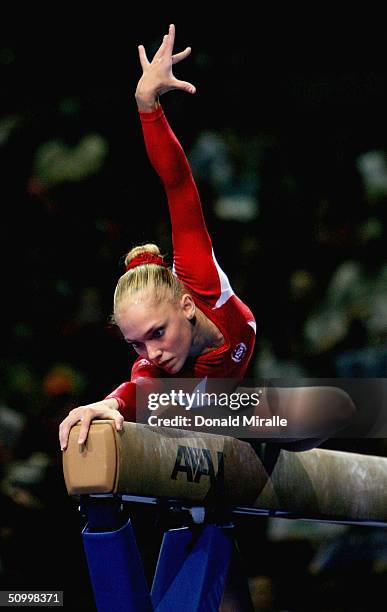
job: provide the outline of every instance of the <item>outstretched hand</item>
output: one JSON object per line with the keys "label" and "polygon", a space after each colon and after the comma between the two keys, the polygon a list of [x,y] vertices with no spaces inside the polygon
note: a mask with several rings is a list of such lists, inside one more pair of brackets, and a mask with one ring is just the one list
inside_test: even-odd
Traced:
{"label": "outstretched hand", "polygon": [[139,109],[146,112],[154,110],[157,106],[157,98],[166,92],[177,89],[193,94],[196,92],[195,86],[189,82],[180,80],[175,77],[172,69],[174,64],[176,64],[187,57],[191,52],[191,48],[187,47],[184,51],[174,54],[173,51],[175,36],[175,27],[172,23],[169,27],[169,32],[164,36],[161,45],[150,63],[148,59],[143,45],[138,46],[139,56],[143,72],[136,89],[136,98]]}

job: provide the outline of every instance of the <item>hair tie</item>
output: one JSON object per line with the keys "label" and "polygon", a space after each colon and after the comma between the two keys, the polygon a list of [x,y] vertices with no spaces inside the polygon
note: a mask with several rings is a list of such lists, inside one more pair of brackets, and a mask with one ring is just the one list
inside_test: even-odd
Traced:
{"label": "hair tie", "polygon": [[126,267],[127,271],[141,265],[152,264],[160,265],[168,269],[168,264],[164,262],[160,256],[147,252],[143,252],[134,257]]}

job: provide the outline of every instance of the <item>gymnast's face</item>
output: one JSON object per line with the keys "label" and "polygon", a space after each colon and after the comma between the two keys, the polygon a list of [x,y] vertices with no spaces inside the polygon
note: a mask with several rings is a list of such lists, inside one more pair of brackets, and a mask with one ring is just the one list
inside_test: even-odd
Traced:
{"label": "gymnast's face", "polygon": [[126,341],[132,346],[139,356],[147,359],[167,372],[173,375],[181,370],[189,354],[193,341],[193,327],[190,322],[195,314],[195,305],[190,294],[184,294],[177,302],[173,300],[171,291],[166,289],[164,298],[156,302],[150,290],[142,291],[121,300],[115,312],[115,319]]}

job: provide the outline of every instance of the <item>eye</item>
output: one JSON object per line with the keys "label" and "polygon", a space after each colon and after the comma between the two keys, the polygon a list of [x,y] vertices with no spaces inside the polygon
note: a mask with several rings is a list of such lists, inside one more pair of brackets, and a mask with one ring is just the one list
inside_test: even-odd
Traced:
{"label": "eye", "polygon": [[153,336],[155,338],[159,338],[163,336],[164,334],[164,328],[159,328],[154,331]]}
{"label": "eye", "polygon": [[134,349],[138,349],[140,347],[140,343],[136,342],[131,342],[126,340],[126,341],[129,345],[131,347]]}

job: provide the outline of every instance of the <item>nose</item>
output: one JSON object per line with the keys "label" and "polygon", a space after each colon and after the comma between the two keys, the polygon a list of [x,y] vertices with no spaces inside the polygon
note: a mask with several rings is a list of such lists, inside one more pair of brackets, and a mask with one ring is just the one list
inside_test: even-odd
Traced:
{"label": "nose", "polygon": [[151,345],[146,345],[146,346],[148,357],[151,361],[159,361],[162,354],[161,348],[157,348]]}

